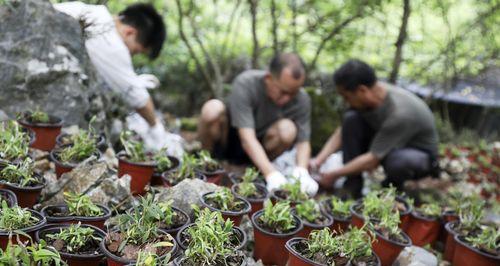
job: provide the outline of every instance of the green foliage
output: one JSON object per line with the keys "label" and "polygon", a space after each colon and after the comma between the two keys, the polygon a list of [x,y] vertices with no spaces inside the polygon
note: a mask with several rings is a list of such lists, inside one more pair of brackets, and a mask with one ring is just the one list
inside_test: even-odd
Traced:
{"label": "green foliage", "polygon": [[59,253],[52,247],[48,247],[44,240],[40,240],[40,243],[30,246],[26,246],[20,243],[16,244],[12,244],[12,242],[9,242],[5,250],[0,249],[0,264],[4,266],[17,266],[21,265],[30,266],[57,266],[66,265],[65,261],[62,261]]}
{"label": "green foliage", "polygon": [[221,169],[219,162],[212,158],[209,152],[205,150],[203,150],[198,153],[199,159],[196,160],[197,167],[207,171],[215,171]]}
{"label": "green foliage", "polygon": [[296,213],[299,218],[303,219],[311,223],[313,223],[322,216],[319,206],[319,205],[314,199],[310,199],[300,203],[295,206]]}
{"label": "green foliage", "polygon": [[141,197],[139,205],[133,207],[132,214],[135,217],[143,217],[146,223],[150,223],[159,225],[161,224],[168,228],[174,224],[174,218],[178,215],[172,207],[173,200],[162,202],[155,202],[154,198],[151,194],[146,197]]}
{"label": "green foliage", "polygon": [[18,164],[9,164],[3,168],[0,172],[1,179],[5,181],[10,183],[17,184],[22,187],[28,186],[32,184],[37,184],[41,182],[34,177],[34,165],[30,157],[26,157],[23,161]]}
{"label": "green foliage", "polygon": [[147,157],[145,151],[144,144],[142,141],[138,140],[136,135],[133,132],[129,131],[122,131],[120,135],[120,141],[125,150],[126,154],[128,157],[128,159],[134,162],[145,162],[147,161]]}
{"label": "green foliage", "polygon": [[146,217],[141,214],[143,213],[135,212],[129,212],[119,215],[119,223],[118,227],[120,232],[124,235],[125,239],[121,244],[117,251],[122,252],[124,247],[128,244],[139,245],[145,244],[154,239],[158,236],[158,228],[156,224],[151,221],[150,217]]}
{"label": "green foliage", "polygon": [[250,182],[243,182],[239,184],[238,185],[238,191],[237,189],[238,194],[244,197],[249,197],[255,195],[257,192],[257,188],[254,183]]}
{"label": "green foliage", "polygon": [[321,230],[315,230],[310,233],[307,243],[308,248],[307,249],[309,259],[315,256],[314,255],[318,253],[320,254],[324,254],[325,257],[331,258],[341,253],[343,248],[342,249],[343,242],[341,238],[335,238],[330,232],[329,228],[325,228]]}
{"label": "green foliage", "polygon": [[68,192],[64,192],[64,196],[65,202],[68,207],[69,215],[78,216],[89,217],[93,217],[102,216],[104,213],[102,209],[98,206],[92,202],[89,196],[83,194],[79,195],[74,193]]}
{"label": "green foliage", "polygon": [[161,173],[171,168],[172,167],[172,163],[166,153],[167,147],[163,147],[165,148],[160,149],[155,155],[153,159],[156,161],[157,165],[157,171]]}
{"label": "green foliage", "polygon": [[416,210],[420,213],[426,216],[431,217],[438,218],[441,216],[442,210],[440,206],[436,203],[425,203],[427,204],[423,204]]}
{"label": "green foliage", "polygon": [[281,186],[281,189],[287,192],[287,200],[291,201],[295,201],[297,202],[307,200],[308,198],[307,194],[303,193],[301,190],[301,184],[299,180],[294,181],[296,182],[291,183],[287,183]]}
{"label": "green foliage", "polygon": [[14,121],[7,121],[0,124],[0,158],[10,161],[21,158],[27,156],[29,149],[30,136],[26,133],[18,123]]}
{"label": "green foliage", "polygon": [[459,210],[460,228],[463,230],[473,230],[479,227],[479,226],[484,214],[484,209],[485,201],[477,197],[472,197],[468,199],[470,200],[465,201]]}
{"label": "green foliage", "polygon": [[499,253],[498,249],[500,248],[500,228],[493,226],[489,226],[483,227],[481,233],[475,236],[469,236],[465,239],[474,247],[478,249],[486,251],[493,254],[497,254]]}
{"label": "green foliage", "polygon": [[38,217],[33,216],[31,212],[18,206],[8,207],[6,200],[1,202],[2,207],[0,215],[0,229],[6,231],[13,231],[36,225],[39,221]]}
{"label": "green foliage", "polygon": [[349,231],[345,232],[342,236],[343,240],[343,253],[347,254],[351,259],[356,259],[356,258],[372,256],[373,254],[371,245],[374,240],[373,240],[364,228],[360,229],[356,227],[351,227]]}
{"label": "green foliage", "polygon": [[254,167],[247,167],[243,176],[242,177],[243,182],[249,183],[254,182],[256,181],[259,175],[259,171]]}
{"label": "green foliage", "polygon": [[170,259],[170,256],[166,256],[166,257],[162,259],[156,254],[149,252],[143,251],[139,251],[137,259],[135,264],[133,265],[140,266],[167,266]]}
{"label": "green foliage", "polygon": [[207,195],[205,200],[213,202],[222,211],[232,211],[236,210],[245,203],[241,201],[236,199],[229,188],[224,187],[220,189],[211,194]]}
{"label": "green foliage", "polygon": [[269,228],[273,229],[279,233],[285,233],[296,228],[297,224],[291,212],[290,205],[289,201],[281,201],[277,202],[274,206],[270,200],[267,200],[264,205],[265,205],[263,213],[259,218],[262,223]]}
{"label": "green foliage", "polygon": [[396,203],[396,188],[392,187],[381,189],[380,190],[372,191],[366,195],[363,199],[363,216],[367,219],[377,219],[379,220],[385,215],[393,210]]}
{"label": "green foliage", "polygon": [[195,178],[196,176],[197,159],[194,155],[190,155],[186,153],[184,153],[181,166],[180,167],[178,173],[179,178],[183,179],[186,178]]}
{"label": "green foliage", "polygon": [[84,160],[95,154],[97,150],[96,140],[95,135],[90,132],[85,131],[81,129],[78,134],[76,134],[71,137],[72,141],[72,144],[67,146],[63,148],[59,155],[59,159],[63,162],[79,162]]}
{"label": "green foliage", "polygon": [[29,111],[22,113],[18,114],[18,119],[24,119],[32,123],[49,123],[50,119],[49,115],[45,112],[42,111],[38,109],[34,111]]}
{"label": "green foliage", "polygon": [[79,224],[73,224],[68,227],[64,228],[60,228],[60,233],[49,234],[45,235],[46,239],[49,239],[54,241],[58,239],[64,241],[64,247],[71,253],[76,253],[85,251],[84,247],[88,247],[92,244],[95,244],[101,242],[102,238],[94,235],[95,230],[89,227],[83,227]]}
{"label": "green foliage", "polygon": [[399,211],[393,212],[385,210],[380,218],[380,222],[373,224],[372,222],[372,227],[383,232],[387,232],[389,236],[397,236],[401,233],[401,229],[399,228],[400,218]]}
{"label": "green foliage", "polygon": [[354,204],[354,200],[348,200],[344,201],[337,197],[333,196],[332,196],[329,202],[331,207],[332,213],[333,213],[337,216],[342,217],[347,217],[351,215],[350,210],[350,206]]}

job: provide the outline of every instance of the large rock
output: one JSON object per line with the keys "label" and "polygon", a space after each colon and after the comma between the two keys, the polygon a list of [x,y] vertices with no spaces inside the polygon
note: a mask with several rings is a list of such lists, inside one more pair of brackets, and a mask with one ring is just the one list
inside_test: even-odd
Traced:
{"label": "large rock", "polygon": [[174,201],[173,204],[175,206],[186,212],[188,215],[192,216],[192,212],[191,204],[201,205],[200,196],[205,193],[215,191],[218,187],[217,185],[211,184],[198,179],[185,179],[174,187],[162,189],[160,193],[157,194],[156,199],[159,201],[166,201],[171,199]]}
{"label": "large rock", "polygon": [[76,20],[62,13],[56,11],[48,0],[7,0],[0,3],[0,79],[3,83],[0,87],[0,108],[12,118],[18,112],[38,108],[63,118],[67,124],[77,124],[81,126],[86,126],[88,120],[95,114],[101,127],[106,120],[106,111],[113,108],[110,102],[111,96],[104,93],[103,88],[104,84],[97,76],[85,50],[80,23]]}

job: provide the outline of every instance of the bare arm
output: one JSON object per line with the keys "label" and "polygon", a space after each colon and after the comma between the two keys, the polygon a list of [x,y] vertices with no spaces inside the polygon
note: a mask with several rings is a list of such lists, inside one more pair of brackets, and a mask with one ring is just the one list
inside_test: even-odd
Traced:
{"label": "bare arm", "polygon": [[307,168],[311,153],[311,149],[310,142],[308,141],[304,141],[296,144],[297,153],[296,156],[296,160],[297,166],[302,167],[307,169]]}
{"label": "bare arm", "polygon": [[329,155],[335,152],[340,149],[342,141],[341,140],[341,127],[338,127],[325,144],[320,152],[316,157],[317,164],[320,165],[326,160]]}
{"label": "bare arm", "polygon": [[150,127],[153,127],[156,123],[156,117],[154,111],[155,109],[154,104],[151,98],[152,97],[150,97],[147,102],[146,105],[140,108],[136,109],[137,113],[139,113],[148,123]]}
{"label": "bare arm", "polygon": [[254,128],[239,128],[238,131],[240,138],[242,146],[244,150],[252,161],[262,173],[265,177],[275,170],[264,150],[263,146],[261,145],[256,136]]}
{"label": "bare arm", "polygon": [[323,174],[320,183],[325,186],[331,186],[339,177],[343,176],[347,176],[360,173],[366,170],[371,170],[379,165],[380,161],[373,153],[367,152],[355,158],[339,169]]}

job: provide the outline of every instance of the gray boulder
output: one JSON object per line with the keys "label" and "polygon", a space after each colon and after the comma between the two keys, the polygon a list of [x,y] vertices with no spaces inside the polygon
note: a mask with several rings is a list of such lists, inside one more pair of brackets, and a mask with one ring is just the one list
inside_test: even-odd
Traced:
{"label": "gray boulder", "polygon": [[63,118],[67,124],[77,124],[85,128],[88,121],[93,115],[97,117],[98,126],[104,125],[108,111],[112,109],[111,95],[103,89],[104,83],[98,78],[86,52],[80,22],[66,15],[56,11],[48,0],[5,0],[0,5],[0,79],[3,83],[0,87],[0,109],[12,118],[17,112],[38,108],[49,113]]}

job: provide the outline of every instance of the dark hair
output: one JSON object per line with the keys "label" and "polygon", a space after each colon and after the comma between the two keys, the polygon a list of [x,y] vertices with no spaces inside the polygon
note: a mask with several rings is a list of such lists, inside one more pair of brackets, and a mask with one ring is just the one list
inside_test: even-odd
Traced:
{"label": "dark hair", "polygon": [[299,55],[292,53],[282,53],[273,57],[271,61],[269,66],[269,70],[272,75],[279,78],[284,68],[290,67],[292,72],[292,76],[297,80],[301,78],[305,73],[305,69],[304,64],[302,60]]}
{"label": "dark hair", "polygon": [[360,60],[352,59],[347,62],[343,64],[340,68],[336,70],[333,76],[334,83],[337,87],[341,87],[346,90],[355,91],[359,85],[364,85],[368,87],[372,87],[376,83],[377,79],[374,69],[366,63]]}
{"label": "dark hair", "polygon": [[149,49],[149,58],[153,59],[157,58],[162,48],[166,35],[166,29],[162,18],[151,4],[139,3],[128,6],[128,7],[124,10],[119,13],[119,18],[121,22],[137,29],[138,32],[137,41],[146,48]]}

